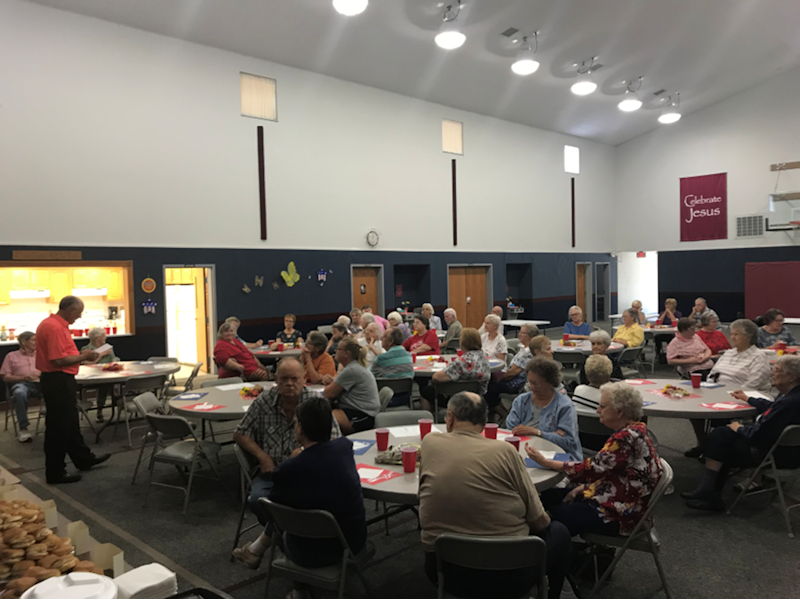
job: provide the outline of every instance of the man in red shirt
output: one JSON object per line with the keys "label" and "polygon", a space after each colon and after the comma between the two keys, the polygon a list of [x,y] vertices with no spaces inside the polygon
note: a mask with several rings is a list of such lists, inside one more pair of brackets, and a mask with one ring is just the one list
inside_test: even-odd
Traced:
{"label": "man in red shirt", "polygon": [[46,478],[48,483],[67,483],[80,481],[80,474],[69,474],[66,470],[65,457],[68,453],[74,465],[83,472],[109,459],[109,454],[95,456],[86,444],[80,431],[79,420],[76,402],[77,386],[75,378],[83,361],[96,361],[100,355],[92,350],[85,350],[79,353],[69,331],[69,326],[80,317],[84,308],[84,302],[75,296],[67,296],[61,300],[58,312],[41,322],[37,329],[36,368],[41,372],[40,383],[47,410],[44,447],[46,458]]}

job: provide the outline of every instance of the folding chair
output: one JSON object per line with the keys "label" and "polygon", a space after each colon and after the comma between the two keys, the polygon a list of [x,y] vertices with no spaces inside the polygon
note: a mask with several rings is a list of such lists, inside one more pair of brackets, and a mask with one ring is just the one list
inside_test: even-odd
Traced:
{"label": "folding chair", "polygon": [[114,427],[112,434],[112,439],[115,435],[119,424],[121,415],[124,411],[125,424],[130,448],[132,445],[132,440],[131,431],[140,427],[130,427],[130,414],[138,411],[133,401],[128,399],[128,394],[135,392],[144,392],[148,391],[153,392],[157,396],[162,393],[166,383],[167,375],[145,375],[147,376],[133,377],[127,380],[123,385],[122,396],[117,400],[118,412]]}
{"label": "folding chair", "polygon": [[460,346],[460,341],[458,338],[454,338],[449,340],[445,346],[441,348],[441,354],[456,354]]}
{"label": "folding chair", "polygon": [[194,367],[184,386],[170,385],[165,388],[165,398],[177,396],[183,393],[190,391],[194,389],[194,381],[204,363],[202,362],[197,362]]}
{"label": "folding chair", "polygon": [[586,357],[582,352],[566,351],[560,351],[556,350],[553,355],[554,360],[562,364],[562,376],[564,380],[569,380],[580,384],[580,372],[585,362]]}
{"label": "folding chair", "polygon": [[[153,356],[148,358],[147,361],[158,362],[172,362],[177,363],[179,362],[178,358],[174,357]],[[177,385],[173,374],[169,374],[169,386],[175,386]]]}
{"label": "folding chair", "polygon": [[[344,598],[347,572],[351,567],[356,572],[369,597],[375,597],[367,582],[362,569],[374,554],[374,548],[368,540],[361,552],[357,555],[352,552],[337,522],[331,513],[321,510],[300,510],[280,505],[262,497],[259,501],[266,510],[269,520],[277,531],[273,534],[268,565],[264,597],[269,598],[269,588],[273,574],[283,575],[295,581],[330,590],[338,590],[338,598]],[[341,564],[318,568],[308,568],[300,566],[285,555],[276,557],[279,540],[284,532],[299,537],[315,539],[338,539],[343,549]]]}
{"label": "folding chair", "polygon": [[624,554],[628,549],[649,553],[653,556],[667,599],[672,597],[668,585],[665,572],[659,557],[661,543],[651,517],[656,507],[673,480],[673,468],[661,457],[663,473],[651,497],[646,511],[630,535],[621,535],[613,536],[585,533],[581,533],[581,538],[591,545],[595,559],[595,568],[597,567],[596,558],[596,550],[598,546],[612,546],[618,548],[611,563],[597,582],[588,597],[592,597],[609,577]]}
{"label": "folding chair", "polygon": [[[378,389],[389,388],[393,391],[392,397],[398,394],[407,393],[409,400],[409,409],[413,409],[412,393],[414,381],[412,377],[406,377],[404,378],[377,378],[376,381]],[[392,408],[384,407],[382,405],[381,412],[382,412],[388,409],[392,411]],[[403,408],[402,406],[393,407],[394,411]]]}
{"label": "folding chair", "polygon": [[[260,525],[258,521],[242,529],[242,527],[247,509],[249,505],[249,500],[251,493],[253,479],[256,475],[259,469],[258,464],[252,464],[248,453],[235,443],[234,450],[240,470],[240,491],[242,498],[242,504],[232,550],[237,548],[242,535],[248,531]],[[229,561],[234,562],[233,553]]]}
{"label": "folding chair", "polygon": [[210,380],[206,380],[200,383],[200,388],[214,387],[232,384],[240,383],[244,383],[244,380],[239,377],[232,377],[228,378],[216,379]]}
{"label": "folding chair", "polygon": [[[11,384],[5,383],[6,402],[5,423],[5,431],[7,431],[9,419],[12,421],[14,436],[18,437],[18,427],[16,411],[11,393]],[[36,422],[34,437],[38,435],[40,423],[43,414],[44,404],[44,400],[40,391],[38,395],[39,401],[39,406],[32,409],[35,410]],[[31,412],[31,408],[29,405],[28,413],[30,418],[34,416]]]}
{"label": "folding chair", "polygon": [[[153,485],[180,490],[184,492],[183,514],[186,513],[193,480],[202,458],[208,463],[223,489],[227,491],[221,478],[210,457],[218,455],[221,449],[219,444],[212,442],[200,441],[194,438],[194,432],[188,420],[178,416],[147,413],[145,417],[154,435],[160,435],[166,439],[176,439],[180,440],[155,451],[151,458],[150,476],[144,502],[146,508],[150,489]],[[186,487],[179,486],[153,481],[155,463],[160,462],[174,465],[180,474],[184,476],[182,468],[188,470],[188,478]]]}
{"label": "folding chair", "polygon": [[[437,598],[444,598],[446,593],[452,593],[447,589],[448,583],[445,579],[444,570],[444,563],[456,565],[468,568],[493,571],[518,569],[532,567],[539,571],[536,586],[538,590],[538,598],[548,598],[548,584],[546,572],[546,558],[547,550],[545,542],[537,536],[513,537],[493,537],[473,536],[445,533],[437,538],[435,544],[438,583]],[[526,590],[524,598],[530,596]]]}
{"label": "folding chair", "polygon": [[434,404],[434,418],[435,422],[439,422],[439,405],[438,403],[440,395],[451,396],[459,392],[466,391],[473,392],[482,396],[482,391],[480,382],[476,380],[460,380],[458,381],[434,382],[435,391]]}
{"label": "folding chair", "polygon": [[[777,493],[780,501],[780,510],[784,518],[789,538],[795,538],[789,512],[791,509],[799,507],[800,503],[787,506],[786,501],[786,493],[790,490],[800,477],[800,468],[790,469],[778,469],[773,455],[778,447],[800,447],[800,425],[790,425],[784,429],[778,439],[744,484],[741,491],[727,511],[728,516],[744,494],[749,496],[767,492]],[[762,473],[775,481],[775,488],[767,488],[751,492],[747,491],[752,482]]]}
{"label": "folding chair", "polygon": [[618,360],[624,379],[633,378],[637,378],[644,377],[643,369],[639,367],[640,362],[640,358],[644,348],[641,345],[636,347],[628,348],[623,349],[619,355]]}
{"label": "folding chair", "polygon": [[[133,398],[133,402],[138,412],[143,415],[151,413],[158,414],[162,411],[162,405],[158,398],[151,392],[146,392]],[[151,457],[159,447],[163,446],[163,436],[155,434],[149,427],[142,439],[142,444],[132,478],[131,484],[135,486],[135,481],[141,464],[146,446],[150,443],[154,444],[151,453]],[[149,467],[152,468],[152,461]]]}

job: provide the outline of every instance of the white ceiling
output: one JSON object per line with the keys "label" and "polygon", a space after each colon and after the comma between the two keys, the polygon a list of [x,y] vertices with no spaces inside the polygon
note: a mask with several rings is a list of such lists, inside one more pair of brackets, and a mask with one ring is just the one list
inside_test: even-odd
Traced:
{"label": "white ceiling", "polygon": [[[664,88],[669,93],[680,92],[682,113],[689,114],[800,64],[800,0],[469,0],[459,19],[468,38],[463,48],[446,52],[432,41],[442,19],[437,0],[372,0],[364,14],[348,18],[335,13],[330,0],[31,0],[38,3],[185,40],[275,62],[494,117],[617,145],[658,127],[659,104],[653,92]],[[519,78],[509,70],[516,50],[500,33],[511,26],[524,31],[539,30],[539,72]],[[568,91],[576,76],[572,64],[595,55],[604,66],[595,74],[599,89],[589,97],[576,97]],[[623,80],[644,76],[641,92],[645,107],[633,115],[622,113],[615,107],[625,89]]]}

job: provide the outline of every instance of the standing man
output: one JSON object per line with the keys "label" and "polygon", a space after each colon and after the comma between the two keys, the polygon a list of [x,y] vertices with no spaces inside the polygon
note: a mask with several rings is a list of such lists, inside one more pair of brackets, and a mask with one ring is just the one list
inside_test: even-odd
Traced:
{"label": "standing man", "polygon": [[444,312],[444,319],[448,326],[444,340],[441,343],[441,347],[445,348],[448,342],[454,339],[459,341],[463,326],[458,320],[456,311],[452,308],[447,308]]}
{"label": "standing man", "polygon": [[40,373],[35,367],[36,343],[36,335],[28,330],[18,335],[19,350],[11,352],[6,356],[0,369],[0,376],[8,386],[16,411],[19,430],[19,442],[24,443],[32,441],[32,437],[28,430],[29,422],[28,411],[29,399],[33,397],[40,397],[39,379]]}
{"label": "standing man", "polygon": [[36,331],[36,368],[41,372],[40,381],[41,390],[47,407],[44,449],[46,457],[46,479],[49,484],[78,482],[81,478],[80,474],[70,474],[66,472],[65,455],[69,455],[75,467],[83,472],[109,459],[109,454],[95,456],[86,444],[80,431],[79,420],[76,402],[77,386],[75,378],[83,361],[96,361],[101,355],[92,350],[85,350],[79,353],[69,331],[69,326],[80,317],[84,308],[84,302],[75,296],[66,296],[59,303],[59,311],[41,322]]}

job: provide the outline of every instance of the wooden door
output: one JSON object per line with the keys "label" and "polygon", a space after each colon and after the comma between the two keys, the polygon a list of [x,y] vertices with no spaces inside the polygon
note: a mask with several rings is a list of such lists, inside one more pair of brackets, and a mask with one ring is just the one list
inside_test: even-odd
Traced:
{"label": "wooden door", "polygon": [[584,314],[584,318],[586,318],[587,310],[585,299],[586,295],[585,268],[585,264],[576,264],[576,305],[580,307]]}
{"label": "wooden door", "polygon": [[353,306],[360,309],[364,305],[370,305],[374,314],[382,315],[378,302],[379,298],[378,289],[380,267],[352,267],[352,284]]}
{"label": "wooden door", "polygon": [[487,277],[486,267],[450,267],[448,274],[449,296],[449,306],[456,311],[459,321],[466,327],[480,328],[487,313],[487,291],[486,287]]}
{"label": "wooden door", "polygon": [[206,295],[207,282],[204,268],[192,268],[192,272],[196,304],[196,333],[197,361],[205,363],[201,370],[206,371],[206,366],[209,360],[207,333],[208,329]]}

